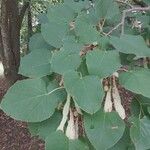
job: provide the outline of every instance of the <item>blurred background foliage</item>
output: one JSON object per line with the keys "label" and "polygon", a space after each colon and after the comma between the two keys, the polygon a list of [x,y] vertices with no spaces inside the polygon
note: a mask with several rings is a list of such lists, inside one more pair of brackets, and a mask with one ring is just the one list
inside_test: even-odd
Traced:
{"label": "blurred background foliage", "polygon": [[[31,0],[26,0],[27,3],[28,2],[30,2],[30,6],[26,12],[26,13],[23,20],[22,27],[20,33],[20,38],[21,54],[23,55],[27,53],[28,49],[29,40],[31,36],[35,33],[40,32],[40,23],[45,20],[46,16],[45,15],[47,8],[51,3],[51,5],[62,2],[62,0]],[[25,1],[23,0],[19,0],[20,5],[20,9],[25,2]],[[28,29],[31,28],[33,28],[32,29]],[[31,30],[33,31],[31,32],[30,30]],[[29,18],[30,17],[32,18]]]}

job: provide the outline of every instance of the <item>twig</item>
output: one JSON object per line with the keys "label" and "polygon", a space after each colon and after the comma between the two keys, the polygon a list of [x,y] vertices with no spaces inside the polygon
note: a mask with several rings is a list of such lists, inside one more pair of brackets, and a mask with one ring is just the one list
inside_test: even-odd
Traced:
{"label": "twig", "polygon": [[134,8],[124,10],[123,13],[122,17],[121,22],[112,29],[107,33],[104,34],[107,36],[109,36],[113,31],[117,29],[121,26],[122,26],[121,29],[121,35],[125,34],[124,33],[125,25],[125,21],[126,15],[128,12],[137,11],[150,11],[150,6],[148,7],[132,7]]}
{"label": "twig", "polygon": [[117,25],[107,33],[104,35],[108,36],[115,30],[121,26],[122,24],[122,22],[121,22]]}
{"label": "twig", "polygon": [[122,20],[121,22],[122,26],[121,35],[125,34],[124,33],[124,27],[125,29],[124,25],[125,27],[125,21],[126,15],[128,12],[137,11],[150,11],[150,6],[148,7],[134,7],[130,9],[125,10],[123,11]]}

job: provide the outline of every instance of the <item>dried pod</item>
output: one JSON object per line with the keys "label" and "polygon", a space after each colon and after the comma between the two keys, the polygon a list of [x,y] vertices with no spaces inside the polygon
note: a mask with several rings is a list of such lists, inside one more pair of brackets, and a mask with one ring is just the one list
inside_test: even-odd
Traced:
{"label": "dried pod", "polygon": [[114,102],[114,107],[117,112],[118,112],[119,116],[123,119],[125,119],[126,115],[125,114],[125,110],[122,105],[121,102],[121,100],[118,89],[115,83],[112,89],[112,95]]}
{"label": "dried pod", "polygon": [[4,67],[2,62],[0,60],[0,77],[4,77]]}
{"label": "dried pod", "polygon": [[74,140],[77,139],[76,134],[76,130],[75,126],[74,117],[72,110],[70,108],[70,120],[69,118],[68,124],[66,130],[66,135],[70,140]]}
{"label": "dried pod", "polygon": [[64,126],[68,118],[69,111],[70,105],[70,95],[68,95],[67,98],[67,100],[64,106],[63,111],[63,116],[59,126],[58,126],[57,130],[60,130],[64,132]]}
{"label": "dried pod", "polygon": [[113,104],[111,100],[111,87],[110,87],[107,92],[104,105],[104,111],[107,112],[111,112],[112,110]]}
{"label": "dried pod", "polygon": [[119,73],[118,72],[114,72],[113,75],[114,76],[118,78],[119,77]]}

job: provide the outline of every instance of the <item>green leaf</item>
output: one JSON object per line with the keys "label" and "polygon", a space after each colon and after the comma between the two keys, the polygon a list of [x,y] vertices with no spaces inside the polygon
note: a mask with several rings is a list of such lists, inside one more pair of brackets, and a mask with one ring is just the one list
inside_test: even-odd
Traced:
{"label": "green leaf", "polygon": [[69,140],[69,149],[67,150],[89,150],[88,146],[84,143],[79,140]]}
{"label": "green leaf", "polygon": [[48,75],[52,73],[51,70],[51,66],[50,62],[51,58],[51,52],[49,50],[45,49],[39,49],[32,51],[27,55],[24,56],[21,60],[20,68],[19,69],[19,73],[25,76],[30,77],[42,77]]}
{"label": "green leaf", "polygon": [[47,137],[45,141],[46,144],[45,148],[46,146],[46,150],[68,150],[68,147],[69,143],[68,139],[64,134],[63,132],[59,131],[55,132],[54,132]]}
{"label": "green leaf", "polygon": [[66,72],[64,76],[64,84],[67,91],[68,92],[73,96],[74,100],[77,102],[78,106],[86,112],[92,114],[96,112],[100,109],[102,101],[104,94],[102,86],[99,78],[95,76],[87,76],[79,78],[77,72]]}
{"label": "green leaf", "polygon": [[46,13],[40,13],[40,15],[39,13],[37,17],[40,24],[43,24],[48,22],[48,18]]}
{"label": "green leaf", "polygon": [[71,70],[76,70],[79,66],[81,62],[81,59],[78,52],[77,54],[77,51],[73,50],[75,51],[71,50],[73,51],[61,49],[60,51],[57,51],[53,53],[51,63],[53,71],[56,72],[60,74],[64,74],[66,71]]}
{"label": "green leaf", "polygon": [[148,0],[143,0],[145,3],[150,5],[150,1]]}
{"label": "green leaf", "polygon": [[58,93],[63,91],[61,89],[57,89],[58,87],[56,83],[50,83],[49,89],[46,88],[46,85],[44,81],[40,79],[27,79],[29,80],[24,80],[16,82],[8,91],[3,100],[1,104],[1,107],[4,112],[8,115],[18,120],[20,120],[28,122],[39,122],[47,119],[51,116],[52,116],[55,111],[56,106],[57,108],[58,102],[59,100],[63,98],[59,96],[61,95]]}
{"label": "green leaf", "polygon": [[121,66],[120,60],[119,53],[115,51],[103,51],[95,50],[93,51],[88,53],[86,57],[86,61],[89,73],[89,74],[93,75],[97,75],[101,78],[102,78],[106,77],[110,75],[119,69]]}
{"label": "green leaf", "polygon": [[104,19],[110,19],[116,15],[119,14],[119,8],[117,4],[114,0],[97,0],[95,6],[95,11],[98,18],[102,19],[106,18]]}
{"label": "green leaf", "polygon": [[150,91],[149,93],[150,85],[150,70],[148,69],[139,69],[137,70],[132,70],[128,72],[121,73],[119,77],[120,84],[127,89],[135,93],[140,94],[146,97],[149,97],[150,99]]}
{"label": "green leaf", "polygon": [[51,45],[57,48],[60,48],[63,44],[62,40],[64,39],[68,31],[68,26],[67,24],[62,22],[62,23],[53,22],[49,21],[49,23],[43,24],[41,28],[42,34],[45,40]]}
{"label": "green leaf", "polygon": [[98,24],[99,18],[97,18],[97,17],[94,10],[92,9],[87,10],[89,11],[89,13],[85,13],[84,11],[78,15],[76,19],[77,21],[78,23],[78,21],[87,23],[88,24],[91,26],[96,26],[97,22]]}
{"label": "green leaf", "polygon": [[122,137],[112,148],[108,149],[109,150],[135,150],[133,143],[130,138],[130,131],[128,127],[127,126]]}
{"label": "green leaf", "polygon": [[78,37],[80,42],[86,44],[92,44],[93,42],[97,42],[98,40],[99,34],[96,29],[97,28],[93,26],[86,22],[84,21],[86,20],[80,20],[80,18],[76,20],[75,25],[75,31]]}
{"label": "green leaf", "polygon": [[71,22],[74,18],[75,17],[75,13],[74,10],[65,4],[59,4],[55,5],[51,5],[51,6],[48,10],[47,16],[49,20],[53,22],[53,21],[55,22],[56,20],[58,24],[58,22],[61,23],[67,23]]}
{"label": "green leaf", "polygon": [[49,135],[50,136],[46,138],[46,150],[89,150],[88,146],[84,143],[79,140],[70,140],[60,131],[56,131],[58,132],[55,132]]}
{"label": "green leaf", "polygon": [[141,95],[135,95],[133,99],[134,100],[138,101],[141,105],[146,105],[150,106],[150,98],[145,97]]}
{"label": "green leaf", "polygon": [[38,33],[34,34],[30,39],[29,46],[30,51],[36,50],[39,49],[51,49],[52,48],[49,44],[48,46],[48,42],[47,44],[46,42],[41,34],[42,33]]}
{"label": "green leaf", "polygon": [[79,54],[84,45],[80,43],[78,43],[74,36],[67,36],[63,41],[63,49],[65,50],[69,50],[73,52],[75,52]]}
{"label": "green leaf", "polygon": [[130,108],[131,114],[131,115],[137,117],[141,117],[142,113],[141,115],[142,111],[141,112],[142,107],[140,103],[136,97],[136,96],[132,99]]}
{"label": "green leaf", "polygon": [[141,119],[135,118],[133,118],[131,123],[132,123],[130,130],[130,135],[133,142],[136,148],[136,150],[145,150],[150,149],[150,144],[149,140],[150,134],[150,122],[149,118],[145,117]]}
{"label": "green leaf", "polygon": [[111,37],[110,41],[113,46],[119,51],[123,53],[130,54],[134,54],[138,57],[136,58],[141,57],[150,56],[150,48],[147,47],[145,42],[143,38],[141,36],[129,35],[122,35],[120,38],[116,37]]}
{"label": "green leaf", "polygon": [[35,123],[28,123],[28,127],[30,132],[33,136],[37,136],[37,134],[40,138],[45,139],[52,133],[56,131],[57,127],[58,127],[61,120],[61,114],[59,112],[55,112],[53,115],[53,116],[46,120],[41,122]]}
{"label": "green leaf", "polygon": [[100,111],[93,115],[88,115],[86,114],[84,118],[84,122],[85,130],[87,136],[91,143],[95,148],[97,150],[106,150],[109,148],[110,148],[116,144],[123,135],[125,128],[125,126],[123,120],[119,117],[117,113],[113,112],[109,113],[104,113],[101,109]]}
{"label": "green leaf", "polygon": [[83,77],[84,76],[89,75],[88,71],[85,57],[82,57],[82,61],[77,71],[81,73]]}
{"label": "green leaf", "polygon": [[67,5],[75,11],[75,13],[81,13],[79,12],[85,9],[85,8],[89,7],[89,3],[90,4],[88,0],[80,1],[82,0],[77,1],[73,0],[64,0],[65,5]]}

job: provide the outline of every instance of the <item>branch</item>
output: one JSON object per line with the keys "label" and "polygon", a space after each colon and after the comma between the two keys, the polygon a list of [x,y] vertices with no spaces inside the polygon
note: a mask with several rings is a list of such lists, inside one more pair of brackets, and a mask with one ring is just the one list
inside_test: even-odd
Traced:
{"label": "branch", "polygon": [[115,30],[119,28],[122,24],[122,22],[117,25],[107,33],[104,35],[108,36]]}
{"label": "branch", "polygon": [[129,12],[136,11],[150,11],[150,6],[146,7],[132,7],[134,8],[124,10],[123,13],[122,17],[121,22],[112,29],[107,33],[104,35],[108,36],[115,30],[119,28],[121,26],[122,26],[121,29],[121,35],[125,34],[124,33],[125,23],[126,14]]}
{"label": "branch", "polygon": [[128,9],[123,11],[122,20],[121,22],[122,26],[121,35],[125,34],[124,33],[124,27],[125,29],[124,25],[125,27],[125,21],[126,15],[128,12],[137,11],[150,11],[150,6],[146,7],[134,7],[130,9]]}
{"label": "branch", "polygon": [[21,26],[22,22],[26,11],[28,8],[30,4],[28,1],[26,3],[25,1],[20,11],[19,18],[19,22],[21,28]]}

